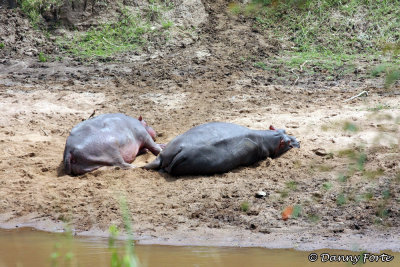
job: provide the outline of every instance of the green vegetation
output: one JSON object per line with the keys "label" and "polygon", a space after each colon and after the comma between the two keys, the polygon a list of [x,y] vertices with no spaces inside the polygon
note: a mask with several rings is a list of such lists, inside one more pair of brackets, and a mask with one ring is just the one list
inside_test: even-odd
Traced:
{"label": "green vegetation", "polygon": [[290,182],[286,182],[286,187],[290,190],[296,190],[297,188],[297,182],[295,181],[288,181]]}
{"label": "green vegetation", "polygon": [[127,203],[125,198],[121,198],[120,203],[121,211],[123,219],[125,231],[127,236],[127,239],[125,243],[125,252],[123,255],[119,255],[118,251],[115,245],[115,241],[118,235],[118,231],[115,226],[111,226],[110,228],[109,247],[112,253],[111,260],[111,267],[133,267],[140,266],[139,262],[134,249],[133,231],[132,226],[132,222],[130,214]]}
{"label": "green vegetation", "polygon": [[382,192],[383,199],[385,199],[385,200],[390,198],[391,196],[390,190],[387,189]]}
{"label": "green vegetation", "polygon": [[[127,236],[124,247],[125,252],[121,254],[120,250],[116,243],[119,233],[118,228],[114,225],[110,226],[109,229],[110,235],[108,241],[108,246],[111,253],[110,266],[113,267],[137,267],[141,266],[134,249],[134,244],[132,227],[132,223],[129,210],[125,198],[120,198],[120,206],[124,225],[124,229]],[[71,252],[71,247],[73,239],[73,234],[70,226],[66,224],[63,235],[67,238],[62,240],[64,241],[55,243],[54,250],[50,256],[51,267],[66,266],[82,266],[76,259],[74,253]]]}
{"label": "green vegetation", "polygon": [[333,186],[331,182],[326,182],[328,183],[324,183],[322,186],[323,189],[327,191],[331,189]]}
{"label": "green vegetation", "polygon": [[285,198],[288,197],[288,191],[286,190],[281,191],[279,192],[281,197],[281,198]]}
{"label": "green vegetation", "polygon": [[311,222],[316,223],[320,220],[320,216],[316,214],[312,213],[308,215],[308,218]]}
{"label": "green vegetation", "polygon": [[385,85],[384,83],[385,88],[390,88],[396,81],[400,79],[400,69],[399,64],[383,64],[377,66],[372,70],[371,74],[373,77],[377,77],[381,75],[379,74],[384,74],[385,78]]}
{"label": "green vegetation", "polygon": [[293,211],[291,217],[294,218],[298,218],[300,216],[302,209],[301,205],[296,205],[293,207]]}
{"label": "green vegetation", "polygon": [[66,248],[67,250],[71,250],[71,245],[73,237],[72,229],[71,228],[69,224],[65,224],[64,228],[64,232],[63,234],[66,239],[64,239],[64,242],[56,242],[54,246],[54,249],[50,256],[51,267],[55,267],[60,266],[61,261],[62,262],[67,266],[71,266],[72,260],[74,259],[75,255],[70,251],[68,251],[64,253],[62,252],[62,248]]}
{"label": "green vegetation", "polygon": [[366,178],[370,179],[374,179],[383,175],[384,174],[384,170],[380,168],[376,170],[364,170],[363,174]]}
{"label": "green vegetation", "polygon": [[259,61],[261,62],[256,62],[252,65],[255,67],[265,70],[267,69],[267,65],[263,62]]}
{"label": "green vegetation", "polygon": [[6,46],[5,45],[4,43],[0,43],[0,49],[2,49]]}
{"label": "green vegetation", "polygon": [[[174,4],[170,1],[166,1],[150,0],[148,6],[141,10],[132,8],[130,9],[118,2],[116,4],[120,5],[119,14],[115,22],[103,23],[84,32],[75,32],[72,38],[70,36],[58,39],[58,43],[61,48],[80,58],[88,59],[95,58],[106,58],[116,53],[132,50],[136,49],[144,44],[148,38],[154,35],[159,35],[164,36],[166,40],[169,37],[162,34],[173,26],[173,22],[163,18],[164,12],[172,8]],[[38,27],[42,19],[42,14],[47,11],[52,10],[56,10],[64,4],[66,0],[22,0],[19,4],[22,10],[30,19],[33,26]],[[47,37],[51,36],[47,32]]]}
{"label": "green vegetation", "polygon": [[[387,217],[388,215],[388,209],[387,209],[382,205],[380,205],[377,210],[376,215],[377,216],[381,219],[383,219]],[[381,222],[381,220],[377,221],[380,222]]]}
{"label": "green vegetation", "polygon": [[356,132],[358,131],[358,127],[353,123],[349,122],[345,122],[343,128],[343,130],[352,132]]}
{"label": "green vegetation", "polygon": [[151,31],[150,24],[146,23],[141,18],[139,14],[131,13],[128,9],[124,8],[117,22],[100,25],[96,28],[93,28],[84,33],[80,33],[76,32],[76,35],[70,40],[63,40],[59,42],[66,50],[79,57],[86,58],[98,57],[103,58],[110,56],[115,53],[134,49],[145,42],[143,35],[146,33]]}
{"label": "green vegetation", "polygon": [[[373,69],[371,74],[376,77],[382,72],[385,76],[385,87],[388,88],[400,79],[400,59],[399,55],[400,47],[399,39],[400,25],[400,9],[397,1],[345,0],[325,0],[321,1],[303,0],[253,0],[246,4],[231,3],[228,8],[233,14],[242,15],[253,18],[255,22],[254,27],[265,32],[267,36],[291,47],[287,49],[280,49],[280,55],[273,59],[269,59],[270,64],[284,66],[283,70],[276,67],[271,69],[282,72],[286,76],[297,78],[292,71],[299,71],[304,74],[311,75],[315,73],[323,74],[326,81],[339,79],[342,75],[359,74],[357,67],[360,61],[371,62],[368,66],[374,68],[381,65],[378,69]],[[263,59],[255,59],[254,67],[259,67],[256,63]]]}
{"label": "green vegetation", "polygon": [[134,243],[133,239],[130,239],[133,237],[129,237],[125,244],[125,253],[121,256],[118,251],[118,247],[116,245],[116,240],[118,236],[119,232],[116,226],[112,225],[114,226],[110,226],[109,230],[110,234],[109,239],[109,248],[111,252],[111,262],[110,266],[113,267],[133,267],[140,266],[136,255],[134,251]]}
{"label": "green vegetation", "polygon": [[42,62],[46,62],[49,60],[47,58],[43,52],[40,52],[38,56],[39,61]]}
{"label": "green vegetation", "polygon": [[171,28],[173,26],[173,22],[171,21],[163,21],[162,24],[162,28],[166,30],[167,29]]}
{"label": "green vegetation", "polygon": [[373,194],[372,192],[368,192],[364,194],[364,198],[367,202],[368,201],[372,200],[374,195]]}
{"label": "green vegetation", "polygon": [[340,174],[338,177],[338,181],[343,183],[346,182],[347,182],[348,178],[349,177],[344,174]]}
{"label": "green vegetation", "polygon": [[63,0],[22,0],[20,4],[21,8],[21,9],[29,18],[34,26],[38,26],[39,23],[41,18],[41,14],[46,11],[48,11],[51,7],[55,8],[59,7],[63,4]]}
{"label": "green vegetation", "polygon": [[249,209],[250,205],[248,201],[245,201],[241,203],[240,206],[240,210],[244,212],[247,212]]}
{"label": "green vegetation", "polygon": [[347,203],[347,199],[346,196],[342,193],[338,195],[336,199],[336,202],[338,206],[342,206]]}
{"label": "green vegetation", "polygon": [[297,1],[291,0],[272,1],[264,0],[253,0],[248,6],[256,6],[244,8],[242,12],[255,18],[260,27],[272,30],[276,38],[282,40],[289,40],[295,44],[295,50],[306,52],[324,52],[340,54],[353,54],[354,52],[377,51],[398,40],[400,11],[397,1],[339,0],[320,1],[304,0]]}
{"label": "green vegetation", "polygon": [[372,108],[368,108],[368,111],[373,111],[375,112],[386,109],[390,109],[391,107],[389,105],[385,104],[380,104],[376,105],[376,106]]}
{"label": "green vegetation", "polygon": [[[106,58],[111,56],[116,53],[134,50],[142,46],[146,43],[149,36],[158,35],[163,36],[164,32],[173,26],[172,21],[167,21],[163,20],[163,12],[171,8],[171,4],[167,2],[150,1],[149,6],[144,9],[142,13],[137,10],[134,11],[124,6],[119,7],[121,11],[116,22],[103,24],[82,33],[77,32],[71,40],[67,39],[59,40],[60,46],[76,56],[87,59],[98,58]],[[152,26],[153,22],[161,20],[161,28],[157,30],[157,27]]]}
{"label": "green vegetation", "polygon": [[327,165],[321,164],[319,165],[316,166],[316,167],[318,171],[322,172],[326,172],[330,171],[334,169],[334,166]]}
{"label": "green vegetation", "polygon": [[343,149],[345,150],[341,150],[337,152],[337,156],[340,157],[342,157],[355,158],[356,154],[356,153],[355,149]]}

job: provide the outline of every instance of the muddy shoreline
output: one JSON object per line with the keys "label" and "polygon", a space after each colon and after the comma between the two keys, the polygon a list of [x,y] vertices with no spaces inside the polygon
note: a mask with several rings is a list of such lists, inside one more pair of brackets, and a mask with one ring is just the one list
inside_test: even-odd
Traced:
{"label": "muddy shoreline", "polygon": [[[328,237],[324,230],[302,229],[298,228],[292,229],[276,229],[267,235],[244,230],[240,234],[234,229],[218,229],[201,228],[189,231],[185,229],[167,233],[163,235],[156,236],[151,232],[138,235],[134,234],[134,239],[137,244],[150,245],[191,246],[224,247],[257,247],[271,249],[293,249],[305,251],[310,251],[328,249],[354,251],[364,251],[373,253],[377,253],[389,250],[395,252],[400,252],[400,239],[398,238],[400,229],[391,229],[390,234],[379,230],[373,230],[361,234],[348,231]],[[59,233],[64,232],[65,224],[48,221],[17,223],[18,220],[13,220],[13,222],[1,223],[0,228],[9,230],[17,228],[32,228],[41,231]],[[72,230],[73,234],[77,236],[88,237],[98,237],[107,238],[110,233],[97,229],[82,232]],[[122,234],[118,239],[123,240],[128,237]]]}

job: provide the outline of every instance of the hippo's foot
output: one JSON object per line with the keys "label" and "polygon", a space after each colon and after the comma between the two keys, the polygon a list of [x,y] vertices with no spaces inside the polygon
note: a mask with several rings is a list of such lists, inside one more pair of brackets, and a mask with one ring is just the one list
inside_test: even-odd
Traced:
{"label": "hippo's foot", "polygon": [[147,153],[149,150],[146,148],[142,148],[142,150],[141,148],[137,154],[137,156]]}
{"label": "hippo's foot", "polygon": [[163,151],[165,149],[166,145],[167,144],[158,144],[161,148]]}
{"label": "hippo's foot", "polygon": [[138,167],[132,164],[126,163],[125,162],[121,164],[114,167],[119,167],[123,169],[132,169]]}
{"label": "hippo's foot", "polygon": [[159,157],[158,156],[155,160],[149,163],[143,167],[144,169],[148,170],[152,169],[157,170],[159,170],[161,166],[161,158]]}

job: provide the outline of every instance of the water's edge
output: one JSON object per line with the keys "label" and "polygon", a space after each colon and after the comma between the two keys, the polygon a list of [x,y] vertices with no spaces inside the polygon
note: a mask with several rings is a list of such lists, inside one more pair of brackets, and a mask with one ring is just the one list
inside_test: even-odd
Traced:
{"label": "water's edge", "polygon": [[[158,229],[138,232],[134,228],[135,233],[134,238],[138,244],[155,245],[190,246],[225,247],[256,247],[272,249],[283,249],[292,248],[296,250],[308,251],[324,249],[377,252],[385,250],[390,250],[394,252],[400,252],[400,227],[357,232],[347,229],[340,233],[330,233],[324,229],[306,229],[298,227],[271,229],[271,233],[265,234],[244,229],[240,231],[236,228],[215,229],[215,228],[200,227],[195,229],[189,229],[182,227],[175,230]],[[9,229],[28,227],[41,231],[59,233],[64,231],[65,227],[65,223],[61,222],[55,222],[49,219],[39,218],[33,216],[9,220],[5,220],[0,214],[0,228]],[[94,237],[108,237],[110,233],[101,229],[93,228],[87,231],[76,231],[72,228],[73,234],[77,236]],[[118,237],[122,240],[128,238],[122,234]]]}

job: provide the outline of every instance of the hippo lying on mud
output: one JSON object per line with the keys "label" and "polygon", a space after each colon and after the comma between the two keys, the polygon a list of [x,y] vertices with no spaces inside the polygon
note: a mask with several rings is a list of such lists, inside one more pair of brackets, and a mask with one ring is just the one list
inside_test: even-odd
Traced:
{"label": "hippo lying on mud", "polygon": [[149,169],[162,170],[172,175],[207,175],[226,172],[240,166],[248,166],[268,157],[277,158],[289,150],[294,147],[300,148],[299,142],[293,137],[286,134],[285,130],[281,129],[276,130],[271,125],[269,130],[252,130],[242,126],[229,123],[217,122],[213,122],[196,126],[185,133],[173,139],[158,156],[154,161],[146,165],[144,168]]}
{"label": "hippo lying on mud", "polygon": [[70,135],[67,139],[63,159],[65,173],[76,175],[92,171],[103,166],[119,166],[123,168],[132,168],[131,162],[133,162],[137,154],[143,152],[147,149],[151,151],[154,155],[158,155],[162,149],[159,145],[154,142],[156,135],[155,131],[150,127],[146,123],[142,118],[137,119],[118,113],[116,114],[104,114],[82,122],[75,126],[71,131]]}

